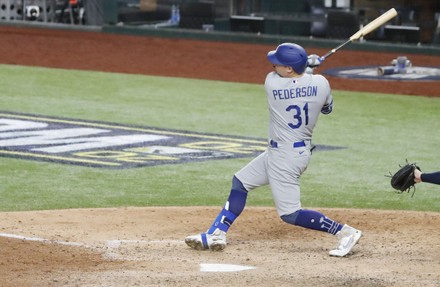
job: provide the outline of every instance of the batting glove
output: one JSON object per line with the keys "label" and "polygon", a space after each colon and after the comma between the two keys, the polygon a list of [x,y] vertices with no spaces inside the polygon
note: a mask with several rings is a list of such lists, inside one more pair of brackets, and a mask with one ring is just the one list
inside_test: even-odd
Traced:
{"label": "batting glove", "polygon": [[307,66],[313,69],[314,68],[319,67],[323,61],[323,59],[319,56],[315,54],[312,54],[308,56],[307,62]]}

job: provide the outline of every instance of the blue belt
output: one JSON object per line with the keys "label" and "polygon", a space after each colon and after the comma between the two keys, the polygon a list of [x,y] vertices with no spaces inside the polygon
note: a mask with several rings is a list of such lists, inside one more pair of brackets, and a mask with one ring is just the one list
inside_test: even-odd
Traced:
{"label": "blue belt", "polygon": [[[299,142],[294,142],[293,144],[293,148],[303,147],[307,146],[306,145],[304,141],[297,141]],[[273,148],[278,148],[278,143],[276,141],[272,140],[270,140],[270,146]]]}

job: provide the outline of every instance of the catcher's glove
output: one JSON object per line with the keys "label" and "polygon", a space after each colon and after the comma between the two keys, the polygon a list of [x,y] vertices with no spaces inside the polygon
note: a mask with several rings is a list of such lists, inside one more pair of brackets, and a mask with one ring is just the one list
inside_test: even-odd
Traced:
{"label": "catcher's glove", "polygon": [[391,186],[399,193],[405,192],[405,191],[409,192],[409,191],[413,186],[414,190],[412,196],[414,195],[415,191],[415,184],[416,184],[414,176],[414,170],[416,169],[420,170],[420,166],[419,168],[415,163],[408,163],[408,162],[403,166],[401,166],[399,170],[393,174],[390,173],[391,181]]}

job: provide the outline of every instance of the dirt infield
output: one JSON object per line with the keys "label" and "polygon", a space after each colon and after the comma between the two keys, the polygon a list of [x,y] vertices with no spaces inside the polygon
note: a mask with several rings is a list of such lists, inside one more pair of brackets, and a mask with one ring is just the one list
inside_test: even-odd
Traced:
{"label": "dirt infield", "polygon": [[[26,240],[0,237],[0,243],[2,255],[0,259],[0,286],[236,286],[400,286],[440,286],[440,261],[439,238],[440,213],[359,210],[322,209],[328,216],[363,228],[364,236],[348,258],[337,258],[328,256],[328,250],[336,246],[335,238],[327,234],[288,225],[281,221],[273,208],[247,208],[230,230],[228,247],[222,252],[195,251],[184,245],[183,238],[189,234],[200,232],[200,228],[208,227],[219,210],[213,207],[208,208],[153,207],[147,208],[89,209],[29,212],[0,213],[1,232],[25,236]],[[201,264],[230,264],[252,267],[256,269],[236,272],[201,272]]]}
{"label": "dirt infield", "polygon": [[[274,208],[247,208],[231,229],[228,248],[224,252],[193,251],[182,242],[185,236],[202,231],[210,225],[220,208],[160,207],[142,208],[84,209],[26,212],[0,212],[0,286],[252,286],[440,286],[440,213],[362,210],[320,209],[336,220],[352,224],[364,231],[364,236],[348,258],[328,257],[328,250],[336,246],[335,238],[329,235],[285,224],[278,218]],[[270,66],[264,57],[272,46],[124,36],[82,32],[0,27],[0,63],[75,69],[196,78],[261,84]],[[396,93],[414,95],[439,96],[438,82],[386,82],[370,80],[339,79],[329,77],[333,89]],[[351,65],[370,65],[387,63],[398,55],[392,53],[360,52],[346,51],[340,55],[330,58],[326,64],[328,68]],[[201,264],[230,264],[252,267],[256,269],[237,272],[201,272]],[[422,66],[440,66],[440,57],[421,55],[408,55],[414,64]],[[311,53],[325,54],[323,49],[308,49]]]}

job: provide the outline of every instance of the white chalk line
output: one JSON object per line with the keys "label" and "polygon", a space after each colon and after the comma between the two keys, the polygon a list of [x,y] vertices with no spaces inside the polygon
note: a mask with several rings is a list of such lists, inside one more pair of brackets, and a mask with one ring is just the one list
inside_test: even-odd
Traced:
{"label": "white chalk line", "polygon": [[170,244],[181,244],[183,240],[109,240],[107,241],[106,242],[106,246],[109,248],[118,248],[123,244]]}
{"label": "white chalk line", "polygon": [[84,243],[72,242],[62,241],[45,239],[36,237],[29,237],[13,234],[4,233],[0,233],[0,237],[10,238],[14,239],[18,239],[28,241],[33,241],[37,242],[50,243],[62,245],[72,246],[76,246],[87,247]]}
{"label": "white chalk line", "polygon": [[0,237],[9,238],[27,241],[38,242],[49,244],[63,245],[68,246],[81,247],[94,250],[104,250],[103,254],[104,258],[116,260],[138,261],[142,261],[142,258],[136,258],[129,256],[129,257],[125,255],[120,252],[122,247],[127,245],[131,245],[164,244],[180,244],[183,242],[179,240],[109,240],[105,241],[103,245],[100,244],[96,245],[89,245],[84,243],[67,241],[53,240],[37,237],[32,237],[6,233],[0,233]]}
{"label": "white chalk line", "polygon": [[[104,256],[108,258],[130,260],[127,258],[120,258],[121,255],[116,253],[122,244],[180,244],[183,242],[180,240],[107,240],[105,244],[107,248]],[[54,244],[70,246],[90,248],[100,248],[97,246],[91,246],[84,243],[76,242],[53,240],[46,239],[37,237],[31,237],[14,234],[4,233],[0,233],[0,237],[16,239],[27,241],[47,243],[48,244]],[[233,272],[249,270],[255,269],[257,267],[249,266],[226,264],[217,264],[201,263],[200,266],[200,272]],[[131,259],[131,261],[138,261],[137,259]]]}
{"label": "white chalk line", "polygon": [[[73,246],[78,246],[87,247],[88,245],[84,243],[67,241],[52,240],[36,237],[31,237],[14,234],[4,233],[0,233],[0,237],[24,240],[27,241],[31,241],[48,243],[64,245]],[[165,244],[170,243],[174,244],[181,243],[181,240],[107,240],[104,246],[111,248],[119,248],[123,244]]]}

